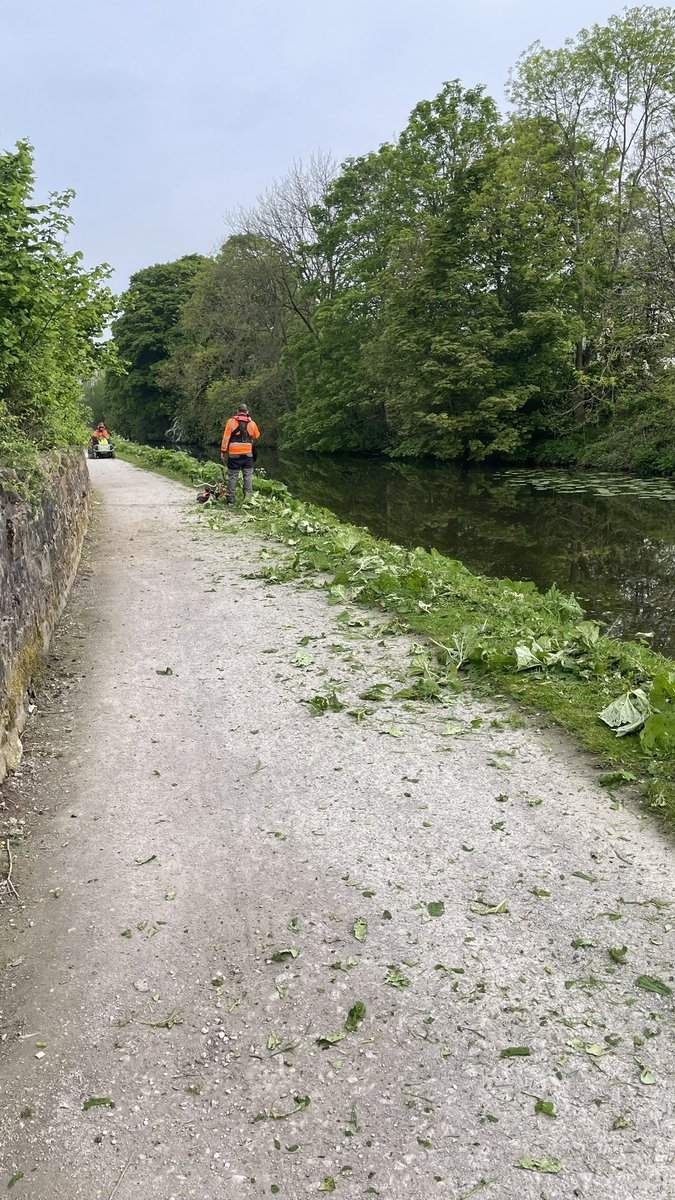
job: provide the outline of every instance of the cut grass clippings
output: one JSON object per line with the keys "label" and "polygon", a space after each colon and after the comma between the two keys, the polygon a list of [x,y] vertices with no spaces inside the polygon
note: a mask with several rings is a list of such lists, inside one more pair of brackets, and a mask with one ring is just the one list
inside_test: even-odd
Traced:
{"label": "cut grass clippings", "polygon": [[[543,594],[531,583],[476,576],[460,563],[431,550],[407,549],[374,537],[365,529],[343,523],[327,510],[294,499],[281,482],[258,479],[254,496],[236,515],[238,532],[246,520],[260,534],[288,546],[289,554],[276,565],[262,567],[260,574],[271,583],[321,579],[331,604],[357,604],[395,614],[402,626],[427,636],[443,667],[443,687],[453,680],[461,687],[460,671],[477,692],[502,694],[552,719],[602,759],[603,767],[634,773],[644,796],[671,824],[675,822],[675,756],[671,742],[672,713],[658,717],[666,736],[641,742],[639,732],[620,737],[598,717],[611,702],[638,690],[649,696],[655,680],[675,680],[675,663],[643,646],[606,637],[595,622],[589,621],[575,598],[553,587]],[[222,475],[217,463],[201,463],[186,453],[140,446],[117,438],[118,455],[135,464],[193,485],[218,481]],[[226,531],[233,517],[218,506],[208,505],[210,524]]]}

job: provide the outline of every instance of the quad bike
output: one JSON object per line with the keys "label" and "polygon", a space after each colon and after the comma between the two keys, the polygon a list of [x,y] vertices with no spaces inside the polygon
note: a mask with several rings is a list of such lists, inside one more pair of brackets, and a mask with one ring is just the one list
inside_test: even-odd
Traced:
{"label": "quad bike", "polygon": [[91,459],[108,458],[115,459],[115,450],[112,442],[105,438],[92,438],[86,455]]}

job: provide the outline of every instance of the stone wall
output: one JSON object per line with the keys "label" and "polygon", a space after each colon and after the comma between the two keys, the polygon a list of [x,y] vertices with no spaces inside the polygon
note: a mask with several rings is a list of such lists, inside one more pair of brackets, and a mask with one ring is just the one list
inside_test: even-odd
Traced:
{"label": "stone wall", "polygon": [[83,452],[58,452],[49,457],[45,488],[39,500],[31,504],[14,490],[16,477],[12,471],[0,470],[0,781],[17,766],[21,755],[21,735],[27,721],[28,697],[35,682],[55,624],[66,602],[76,571],[90,513],[89,477]]}

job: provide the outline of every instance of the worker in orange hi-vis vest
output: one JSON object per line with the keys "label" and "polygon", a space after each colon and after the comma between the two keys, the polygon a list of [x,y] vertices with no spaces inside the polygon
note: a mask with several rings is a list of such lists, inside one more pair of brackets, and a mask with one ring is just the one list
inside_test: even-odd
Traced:
{"label": "worker in orange hi-vis vest", "polygon": [[102,420],[92,432],[91,437],[91,443],[92,445],[102,439],[110,441],[110,435],[104,422]]}
{"label": "worker in orange hi-vis vest", "polygon": [[254,466],[256,457],[255,442],[260,436],[260,430],[250,416],[248,406],[241,404],[235,416],[228,421],[224,431],[221,448],[221,459],[228,467],[227,504],[234,504],[236,495],[239,470],[243,472],[243,485],[244,495],[252,495]]}

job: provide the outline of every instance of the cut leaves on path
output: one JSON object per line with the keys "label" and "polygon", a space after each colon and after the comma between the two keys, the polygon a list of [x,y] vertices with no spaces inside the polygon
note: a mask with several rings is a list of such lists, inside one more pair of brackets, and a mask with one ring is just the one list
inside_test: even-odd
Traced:
{"label": "cut leaves on path", "polygon": [[612,947],[608,948],[608,953],[611,960],[618,965],[626,965],[628,952],[628,947],[624,945],[621,947]]}
{"label": "cut leaves on path", "polygon": [[368,934],[368,923],[366,918],[360,917],[355,922],[353,930],[354,936],[359,942],[363,943],[367,940]]}
{"label": "cut leaves on path", "polygon": [[659,978],[646,975],[639,975],[635,981],[636,985],[643,990],[667,997],[673,995],[673,989],[667,984]]}
{"label": "cut leaves on path", "polygon": [[481,901],[477,901],[471,904],[471,912],[479,916],[508,915],[510,911],[508,898],[505,898],[494,905],[487,904]]}
{"label": "cut leaves on path", "polygon": [[656,1085],[656,1078],[651,1070],[637,1060],[637,1064],[641,1071],[640,1076],[640,1083],[646,1086],[652,1086]]}
{"label": "cut leaves on path", "polygon": [[271,955],[270,961],[276,963],[282,963],[299,958],[300,951],[292,945],[291,947],[283,948],[276,951]]}
{"label": "cut leaves on path", "polygon": [[457,1200],[469,1200],[483,1190],[491,1186],[498,1181],[494,1178],[489,1180],[482,1179],[467,1192],[463,1193]]}
{"label": "cut leaves on path", "polygon": [[324,694],[318,693],[302,702],[309,704],[313,716],[317,716],[324,715],[329,712],[333,712],[338,713],[343,711],[346,706],[339,698],[336,691],[334,689]]}
{"label": "cut leaves on path", "polygon": [[561,1162],[555,1158],[551,1157],[538,1157],[524,1156],[515,1163],[516,1167],[525,1170],[549,1174],[558,1174],[563,1170],[563,1166]]}
{"label": "cut leaves on path", "polygon": [[333,1034],[325,1034],[320,1036],[315,1039],[317,1044],[323,1049],[328,1049],[343,1040],[347,1037],[347,1031],[340,1031]]}
{"label": "cut leaves on path", "polygon": [[178,1012],[174,1010],[164,1018],[157,1022],[148,1023],[150,1028],[157,1030],[171,1030],[175,1027],[184,1024],[184,1017]]}
{"label": "cut leaves on path", "polygon": [[412,986],[412,982],[398,967],[390,967],[384,981],[386,985],[402,990]]}
{"label": "cut leaves on path", "polygon": [[364,1019],[366,1015],[366,1005],[361,1001],[357,1001],[352,1007],[349,1012],[345,1022],[345,1029],[350,1032],[355,1032],[360,1024]]}
{"label": "cut leaves on path", "polygon": [[263,1110],[252,1118],[253,1123],[265,1120],[285,1120],[308,1108],[310,1104],[310,1097],[297,1095],[294,1097],[295,1105],[291,1110],[283,1111],[277,1109],[273,1106],[272,1108]]}
{"label": "cut leaves on path", "polygon": [[549,1100],[546,1100],[542,1098],[537,1098],[535,1105],[535,1113],[546,1116],[550,1118],[557,1118],[558,1115],[555,1103]]}
{"label": "cut leaves on path", "polygon": [[297,667],[307,667],[313,665],[315,661],[315,656],[307,651],[298,651],[293,660],[293,665]]}

